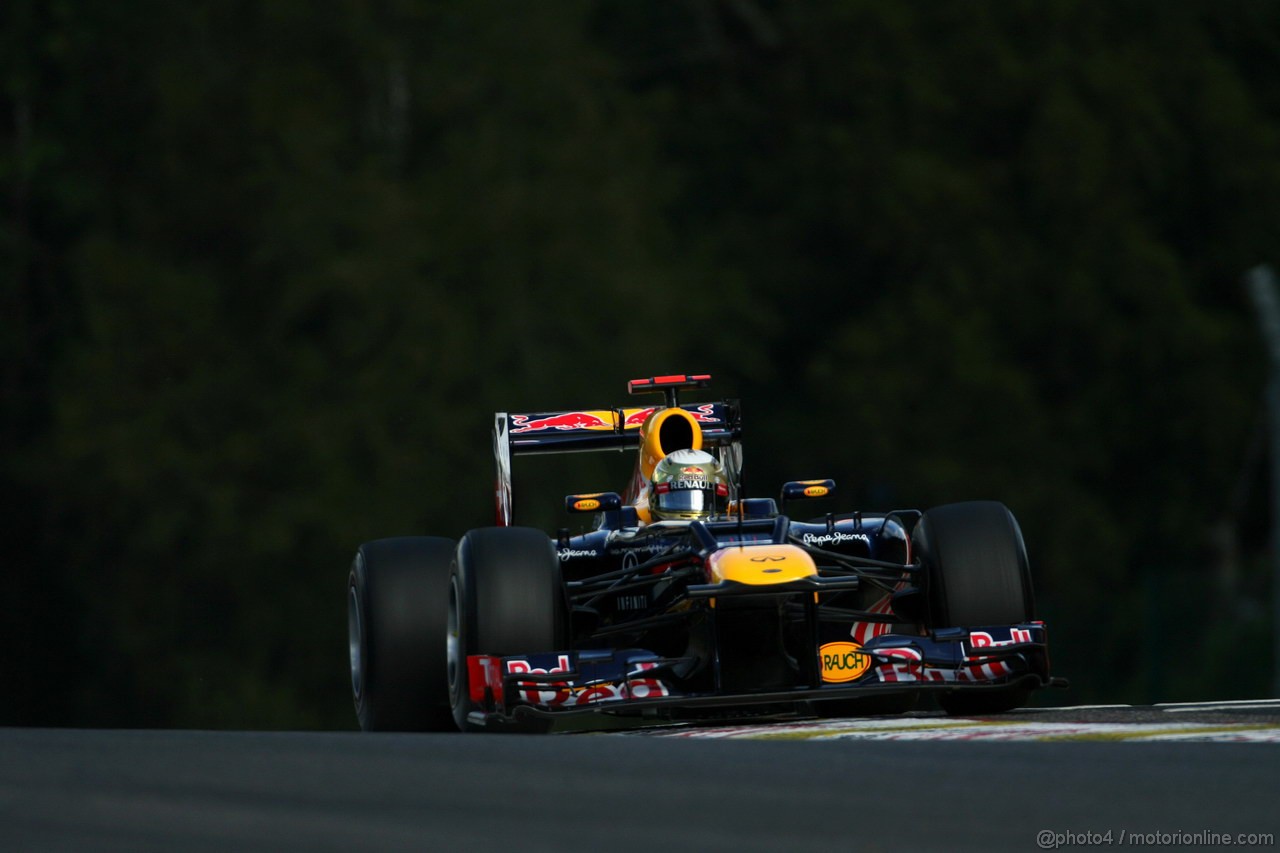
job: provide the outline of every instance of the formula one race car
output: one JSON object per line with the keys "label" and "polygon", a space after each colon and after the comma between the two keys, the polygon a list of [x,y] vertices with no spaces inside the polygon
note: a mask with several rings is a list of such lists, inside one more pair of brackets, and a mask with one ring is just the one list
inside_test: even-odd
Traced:
{"label": "formula one race car", "polygon": [[[350,662],[356,712],[363,730],[544,730],[657,721],[904,712],[930,693],[948,713],[992,713],[1019,707],[1036,688],[1066,683],[1049,675],[1045,625],[1036,619],[1026,553],[1017,521],[1001,502],[968,502],[923,511],[856,512],[796,521],[779,510],[834,492],[832,480],[788,481],[777,499],[742,495],[741,415],[737,401],[679,404],[678,391],[707,386],[706,374],[632,380],[630,394],[662,393],[663,406],[495,415],[497,526],[469,531],[459,542],[439,537],[403,537],[365,542],[356,553],[348,582]],[[512,458],[520,455],[620,449],[639,451],[634,476],[625,491],[568,495],[568,511],[594,514],[593,530],[573,536],[513,526]]]}

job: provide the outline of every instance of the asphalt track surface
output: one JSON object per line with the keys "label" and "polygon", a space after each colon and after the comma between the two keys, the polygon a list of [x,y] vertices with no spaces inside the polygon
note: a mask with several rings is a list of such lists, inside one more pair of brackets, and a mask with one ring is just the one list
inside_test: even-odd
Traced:
{"label": "asphalt track surface", "polygon": [[[649,735],[394,735],[172,731],[0,729],[0,851],[193,851],[678,850],[789,851],[1038,850],[1040,832],[1059,833],[1060,849],[1081,846],[1219,849],[1216,834],[1269,833],[1280,839],[1280,745],[1273,743],[1152,742],[1067,740],[996,742],[675,738]],[[1039,719],[1141,719],[1141,709],[1097,709],[1066,714],[1040,713]],[[1131,833],[1201,833],[1201,843],[1169,843],[1134,844]],[[1277,721],[1274,709],[1210,713],[1206,719]],[[1277,850],[1274,838],[1269,844],[1233,845],[1238,849]],[[1112,844],[1084,842],[1111,833]]]}

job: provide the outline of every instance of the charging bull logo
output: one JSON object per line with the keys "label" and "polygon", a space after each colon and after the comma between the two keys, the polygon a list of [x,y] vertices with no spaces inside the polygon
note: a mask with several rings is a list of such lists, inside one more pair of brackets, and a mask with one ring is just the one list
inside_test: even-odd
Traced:
{"label": "charging bull logo", "polygon": [[612,411],[596,410],[558,413],[539,418],[533,418],[529,415],[517,414],[511,416],[511,434],[519,434],[549,430],[613,430],[617,418]]}
{"label": "charging bull logo", "polygon": [[855,680],[867,671],[871,662],[870,656],[861,652],[861,648],[858,644],[849,642],[833,642],[821,646],[820,651],[822,667],[822,678],[823,682],[840,683]]}
{"label": "charging bull logo", "polygon": [[[629,430],[640,427],[655,412],[660,411],[658,406],[638,409],[624,409],[623,430]],[[699,423],[714,424],[720,424],[722,419],[716,415],[714,402],[697,406],[691,410],[686,410],[691,417]]]}
{"label": "charging bull logo", "polygon": [[631,429],[640,427],[653,412],[657,411],[656,407],[651,407],[635,410],[624,410],[624,413],[630,412],[626,416],[623,425],[624,429]]}

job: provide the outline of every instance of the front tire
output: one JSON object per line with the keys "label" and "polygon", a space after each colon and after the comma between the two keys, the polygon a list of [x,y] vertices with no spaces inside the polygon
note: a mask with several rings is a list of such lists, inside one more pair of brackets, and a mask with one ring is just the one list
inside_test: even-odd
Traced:
{"label": "front tire", "polygon": [[[1007,507],[996,501],[949,504],[927,511],[913,532],[913,545],[925,568],[930,627],[939,628],[1018,624],[1034,619],[1034,599],[1026,551],[1019,525]],[[1031,689],[1012,687],[1002,690],[944,693],[937,698],[942,709],[952,715],[997,713],[1020,707],[1029,700]]]}
{"label": "front tire", "polygon": [[449,570],[455,543],[443,537],[398,537],[367,542],[359,547],[350,570],[348,588],[349,647],[353,697],[358,720],[363,731],[445,731],[453,727],[447,687],[445,628]]}
{"label": "front tire", "polygon": [[468,655],[481,654],[502,657],[564,650],[567,640],[567,605],[558,556],[550,539],[542,531],[530,528],[506,527],[472,530],[460,541],[453,562],[448,591],[448,685],[453,721],[464,732],[480,728],[468,716],[477,706],[471,695],[467,662]]}

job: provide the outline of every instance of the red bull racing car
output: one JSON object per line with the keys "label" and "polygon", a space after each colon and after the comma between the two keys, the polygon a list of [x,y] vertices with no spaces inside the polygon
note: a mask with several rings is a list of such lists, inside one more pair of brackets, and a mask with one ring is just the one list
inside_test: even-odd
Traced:
{"label": "red bull racing car", "polygon": [[[1019,707],[1038,688],[1066,683],[1050,676],[1045,624],[1035,618],[1031,580],[1019,526],[1007,507],[997,502],[957,503],[923,511],[832,513],[802,521],[790,517],[791,508],[835,491],[832,480],[788,481],[777,499],[742,494],[741,412],[737,401],[681,404],[678,392],[710,383],[706,374],[633,379],[631,394],[662,394],[661,405],[494,416],[496,526],[469,531],[460,541],[431,536],[382,539],[359,546],[350,572],[348,594],[350,661],[355,710],[364,730],[546,730],[671,720],[903,712],[929,693],[947,713],[992,713]],[[588,532],[572,536],[513,525],[512,460],[521,455],[621,449],[637,451],[634,475],[624,491],[568,495],[566,509],[595,517]]]}

